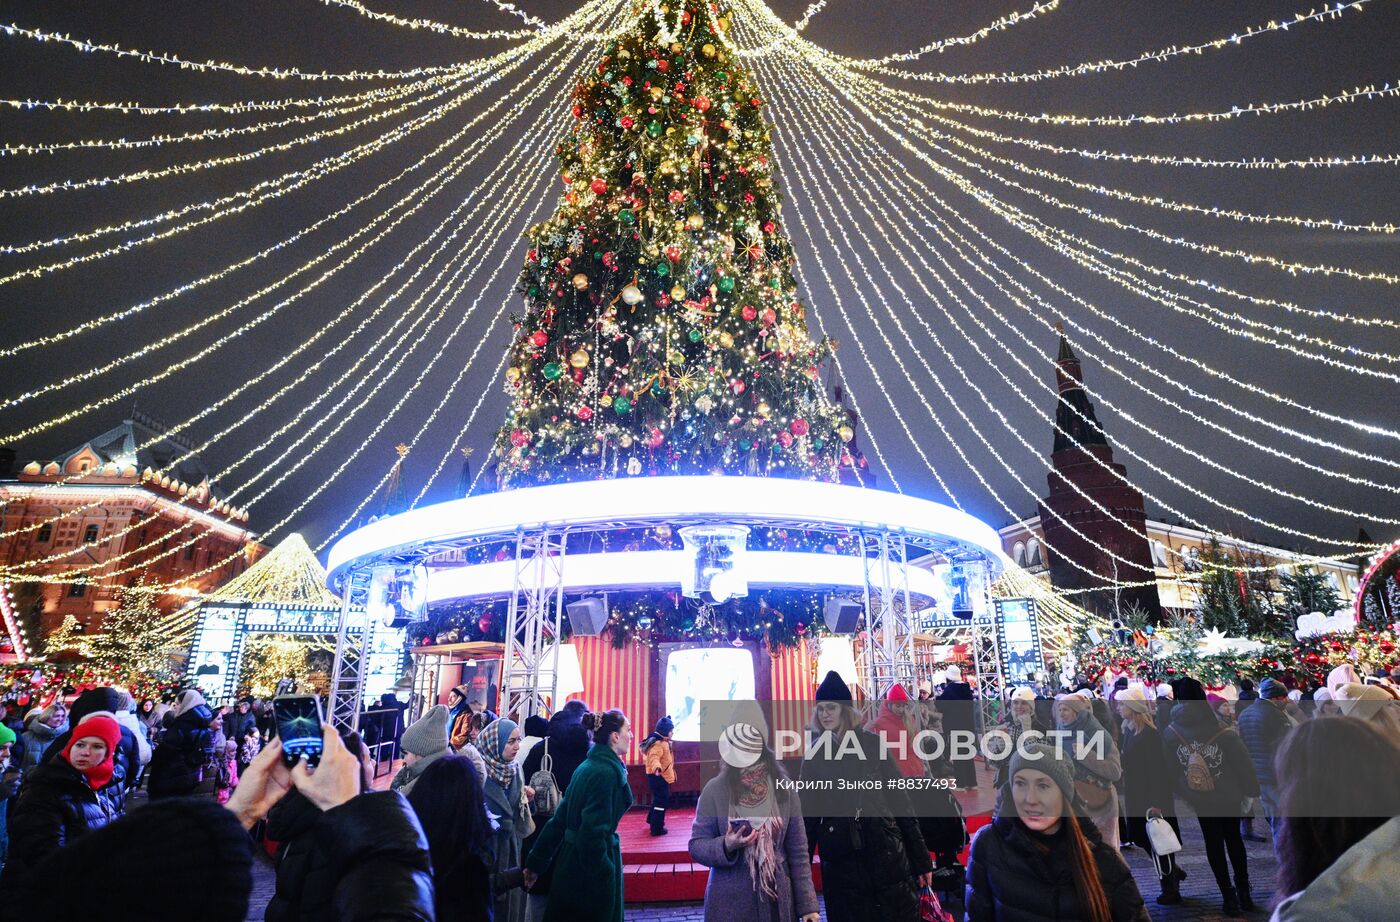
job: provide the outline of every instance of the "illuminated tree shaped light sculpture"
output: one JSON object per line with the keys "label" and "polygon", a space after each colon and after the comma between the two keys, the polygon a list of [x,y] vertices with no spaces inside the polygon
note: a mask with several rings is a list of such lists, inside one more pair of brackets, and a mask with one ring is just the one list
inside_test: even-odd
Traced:
{"label": "illuminated tree shaped light sculpture", "polygon": [[635,30],[613,43],[575,89],[572,133],[558,146],[564,188],[556,215],[528,232],[529,246],[519,285],[527,309],[517,323],[505,384],[513,405],[493,449],[500,487],[615,476],[710,473],[787,476],[834,481],[852,461],[846,444],[854,436],[845,411],[827,398],[820,371],[834,344],[811,340],[794,276],[794,256],[782,225],[763,101],[729,41],[724,7],[686,1],[640,8]]}

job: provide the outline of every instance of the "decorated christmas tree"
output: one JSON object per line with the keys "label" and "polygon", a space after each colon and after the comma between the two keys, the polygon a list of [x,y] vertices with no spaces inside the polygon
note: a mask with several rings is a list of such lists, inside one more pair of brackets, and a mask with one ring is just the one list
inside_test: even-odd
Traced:
{"label": "decorated christmas tree", "polygon": [[176,647],[163,622],[166,616],[156,607],[152,593],[127,589],[120,594],[119,607],[104,616],[101,633],[94,635],[86,644],[86,652],[92,668],[113,679],[135,687],[148,688],[172,681],[175,676],[169,659]]}
{"label": "decorated christmas tree", "polygon": [[724,473],[837,480],[852,456],[846,445],[855,435],[844,411],[826,397],[820,371],[834,344],[811,341],[795,277],[793,252],[783,230],[763,101],[728,37],[727,11],[722,6],[685,0],[666,6],[645,5],[633,32],[612,44],[575,89],[572,132],[558,145],[563,191],[555,217],[532,229],[519,289],[525,300],[504,383],[513,403],[491,457],[500,487],[629,475]]}

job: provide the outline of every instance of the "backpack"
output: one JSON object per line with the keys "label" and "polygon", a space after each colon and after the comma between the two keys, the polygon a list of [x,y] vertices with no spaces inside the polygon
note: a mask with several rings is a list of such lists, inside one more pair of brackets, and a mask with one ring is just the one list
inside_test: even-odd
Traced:
{"label": "backpack", "polygon": [[531,775],[528,784],[535,791],[530,803],[530,813],[539,816],[552,816],[560,803],[561,795],[556,779],[552,771],[552,759],[548,752],[548,737],[540,743],[544,748],[540,768]]}
{"label": "backpack", "polygon": [[1189,747],[1190,752],[1184,767],[1184,775],[1187,788],[1195,793],[1210,793],[1216,789],[1216,778],[1202,754],[1202,748],[1213,742],[1225,732],[1226,728],[1220,730],[1204,743],[1199,744],[1187,742],[1178,729],[1174,725],[1172,731],[1182,743]]}

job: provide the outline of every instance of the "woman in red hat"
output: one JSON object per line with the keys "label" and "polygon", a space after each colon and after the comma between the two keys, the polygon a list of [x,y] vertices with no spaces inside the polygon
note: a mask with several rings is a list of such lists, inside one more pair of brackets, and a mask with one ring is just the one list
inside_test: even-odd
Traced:
{"label": "woman in red hat", "polygon": [[77,724],[68,743],[59,756],[37,767],[23,783],[10,823],[10,851],[0,886],[14,875],[22,875],[43,858],[88,832],[106,825],[117,817],[118,811],[106,789],[113,780],[115,751],[121,739],[121,727],[113,718],[95,713]]}

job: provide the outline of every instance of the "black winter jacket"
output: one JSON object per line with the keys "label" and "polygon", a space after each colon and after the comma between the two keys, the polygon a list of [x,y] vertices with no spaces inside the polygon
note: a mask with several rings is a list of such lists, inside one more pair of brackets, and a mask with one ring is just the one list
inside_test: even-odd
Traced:
{"label": "black winter jacket", "polygon": [[428,845],[416,816],[406,799],[396,792],[374,792],[356,796],[344,804],[325,812],[314,828],[315,846],[325,857],[332,886],[329,917],[344,922],[430,922],[434,920],[434,894]]}
{"label": "black winter jacket", "polygon": [[1260,785],[1274,787],[1277,783],[1274,767],[1274,758],[1284,738],[1292,727],[1283,710],[1269,701],[1259,701],[1240,713],[1237,723],[1238,732],[1247,749]]}
{"label": "black winter jacket", "polygon": [[278,843],[276,884],[274,894],[266,909],[265,922],[301,922],[305,920],[329,920],[333,918],[331,903],[336,882],[330,875],[329,856],[318,850],[315,829],[325,814],[294,788],[268,813],[266,834],[268,838]]}
{"label": "black winter jacket", "polygon": [[1174,758],[1169,762],[1165,757],[1161,734],[1156,728],[1145,727],[1141,731],[1124,734],[1121,752],[1122,776],[1121,785],[1125,801],[1126,814],[1129,818],[1144,819],[1148,809],[1156,807],[1169,817],[1174,813],[1174,793],[1177,764]]}
{"label": "black winter jacket", "polygon": [[[980,829],[973,840],[966,875],[965,922],[1079,922],[1086,918],[1074,885],[1068,858],[1068,832],[1063,824],[1054,836],[1044,837],[1031,832],[1015,816],[998,816],[993,823]],[[1135,881],[1118,851],[1104,844],[1092,821],[1074,819],[1090,844],[1113,922],[1149,922],[1149,916]]]}
{"label": "black winter jacket", "polygon": [[0,879],[0,891],[9,889],[4,882],[22,878],[30,869],[48,855],[88,832],[106,825],[117,817],[119,812],[113,802],[111,791],[121,786],[114,780],[98,792],[91,789],[86,778],[65,760],[58,758],[40,765],[25,778],[9,819],[9,852],[3,875]]}
{"label": "black winter jacket", "polygon": [[[822,750],[802,763],[804,823],[809,847],[820,856],[824,898],[828,922],[915,922],[919,919],[918,890],[914,878],[932,870],[932,862],[906,791],[894,785],[901,777],[894,760],[880,758],[879,738],[863,730],[852,730],[865,757],[826,758]],[[879,784],[879,789],[856,791],[839,789],[841,780]],[[832,782],[832,790],[810,787],[809,782]],[[832,757],[843,751],[838,742],[829,749]]]}
{"label": "black winter jacket", "polygon": [[151,798],[189,795],[200,785],[204,768],[211,760],[213,753],[213,731],[208,727],[213,713],[206,705],[198,705],[176,718],[173,711],[167,714],[164,723],[164,732],[150,762],[148,791]]}
{"label": "black winter jacket", "polygon": [[[1162,729],[1164,753],[1174,772],[1173,780],[1177,791],[1202,816],[1239,817],[1244,798],[1258,796],[1260,790],[1248,751],[1236,731],[1222,728],[1208,704],[1200,701],[1184,701],[1173,706],[1170,725]],[[1192,752],[1199,752],[1212,773],[1215,789],[1208,792],[1193,791],[1187,786],[1186,769]]]}

